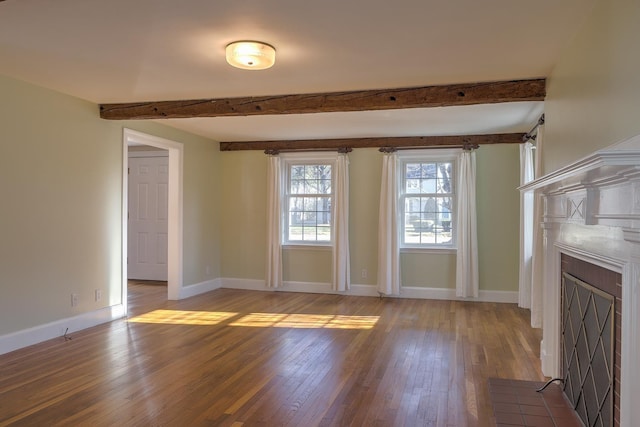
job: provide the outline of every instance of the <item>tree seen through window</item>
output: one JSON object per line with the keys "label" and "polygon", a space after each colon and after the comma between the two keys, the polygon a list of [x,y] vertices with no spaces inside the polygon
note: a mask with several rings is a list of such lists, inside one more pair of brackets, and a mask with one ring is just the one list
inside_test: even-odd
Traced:
{"label": "tree seen through window", "polygon": [[288,192],[288,215],[287,240],[291,242],[329,242],[331,238],[332,168],[330,164],[290,164],[289,169]]}
{"label": "tree seen through window", "polygon": [[402,193],[403,201],[403,243],[411,245],[430,245],[451,244],[453,239],[452,226],[453,182],[452,180],[453,162],[405,162],[403,166],[403,189]]}

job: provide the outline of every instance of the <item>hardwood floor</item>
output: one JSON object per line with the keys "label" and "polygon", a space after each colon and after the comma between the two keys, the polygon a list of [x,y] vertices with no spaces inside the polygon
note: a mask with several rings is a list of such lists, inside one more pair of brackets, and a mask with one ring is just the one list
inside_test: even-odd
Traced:
{"label": "hardwood floor", "polygon": [[285,293],[255,292],[223,289],[180,301],[166,301],[165,287],[134,283],[130,287],[130,317],[73,334],[71,340],[57,339],[0,356],[0,426],[84,426],[385,426],[494,426],[488,383],[490,377],[530,380],[543,380],[538,357],[540,332],[529,327],[528,312],[510,304],[477,303]]}

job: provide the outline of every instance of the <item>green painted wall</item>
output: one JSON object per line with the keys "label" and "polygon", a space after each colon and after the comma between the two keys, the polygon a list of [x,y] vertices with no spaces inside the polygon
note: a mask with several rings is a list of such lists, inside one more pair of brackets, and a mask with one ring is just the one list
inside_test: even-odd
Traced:
{"label": "green painted wall", "polygon": [[[218,208],[219,196],[218,166],[219,156],[216,143],[151,122],[119,122],[100,120],[97,105],[56,92],[0,76],[0,192],[0,335],[6,334],[121,303],[121,268],[122,154],[122,132],[125,127],[184,143],[184,286],[205,280],[206,265],[210,266],[211,278],[220,277],[220,249]],[[72,308],[70,302],[71,293],[79,294],[79,306]],[[103,289],[101,302],[94,302],[94,289]]]}
{"label": "green painted wall", "polygon": [[590,17],[554,69],[547,81],[547,95],[545,103],[546,123],[543,160],[545,172],[549,173],[596,151],[640,133],[640,121],[637,116],[640,105],[640,60],[637,43],[640,38],[640,2],[633,0],[599,0]]}
{"label": "green painted wall", "polygon": [[519,271],[519,192],[516,188],[519,184],[519,145],[504,145],[502,146],[482,146],[477,152],[477,204],[478,238],[480,289],[507,291],[517,291]]}
{"label": "green painted wall", "polygon": [[[349,154],[350,164],[350,230],[351,275],[352,283],[358,284],[375,285],[377,281],[377,236],[380,184],[381,182],[382,157],[377,149],[357,149]],[[361,278],[363,269],[367,269],[366,278]]]}
{"label": "green painted wall", "polygon": [[259,151],[247,151],[245,152],[227,152],[221,153],[221,170],[222,196],[220,204],[221,214],[221,244],[224,249],[221,254],[221,269],[222,277],[233,278],[264,279],[266,257],[265,253],[266,237],[266,200],[267,160],[266,155]]}

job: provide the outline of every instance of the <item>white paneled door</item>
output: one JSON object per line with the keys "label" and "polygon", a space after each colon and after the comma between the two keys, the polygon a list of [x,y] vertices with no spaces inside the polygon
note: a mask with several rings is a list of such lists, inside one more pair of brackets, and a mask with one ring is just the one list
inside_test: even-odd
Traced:
{"label": "white paneled door", "polygon": [[129,196],[128,201],[129,209],[128,232],[128,279],[167,281],[167,275],[168,183],[168,157],[137,157],[129,157]]}

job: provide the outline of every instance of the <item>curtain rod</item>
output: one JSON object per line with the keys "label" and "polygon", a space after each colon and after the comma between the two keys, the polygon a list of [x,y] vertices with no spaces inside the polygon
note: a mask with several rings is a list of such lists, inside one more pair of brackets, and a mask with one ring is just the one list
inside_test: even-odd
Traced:
{"label": "curtain rod", "polygon": [[[448,145],[426,146],[400,147],[380,147],[379,151],[383,153],[389,153],[397,151],[425,149],[454,149],[473,150],[479,148],[479,144],[470,144],[458,145]],[[337,149],[333,148],[329,148],[321,149],[323,148],[303,149],[268,149],[264,150],[264,154],[271,155],[277,155],[281,153],[306,152],[329,152],[336,151],[343,154],[354,151],[351,147],[342,147]]]}
{"label": "curtain rod", "polygon": [[268,149],[264,150],[264,154],[271,155],[277,155],[281,153],[304,152],[327,152],[336,151],[342,154],[348,153],[354,150],[350,147],[343,147],[339,148],[327,148],[297,149]]}
{"label": "curtain rod", "polygon": [[545,114],[542,114],[535,126],[527,133],[523,136],[523,143],[525,143],[529,141],[530,140],[535,140],[537,134],[533,136],[533,132],[536,131],[539,126],[544,125],[545,121]]}
{"label": "curtain rod", "polygon": [[409,150],[426,149],[456,149],[471,150],[479,148],[479,144],[465,144],[463,145],[451,145],[427,146],[405,147],[380,147],[379,151],[383,153],[391,153],[397,151]]}

